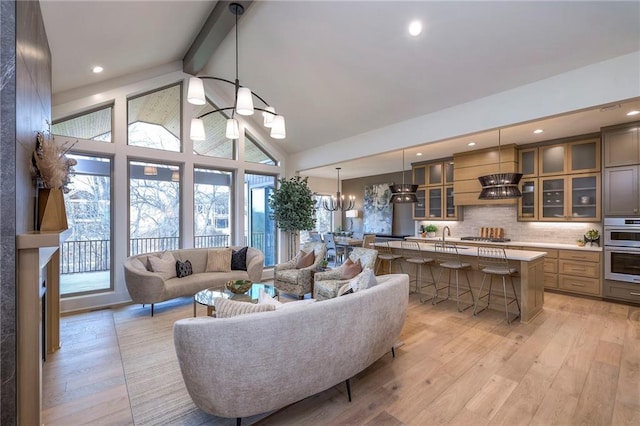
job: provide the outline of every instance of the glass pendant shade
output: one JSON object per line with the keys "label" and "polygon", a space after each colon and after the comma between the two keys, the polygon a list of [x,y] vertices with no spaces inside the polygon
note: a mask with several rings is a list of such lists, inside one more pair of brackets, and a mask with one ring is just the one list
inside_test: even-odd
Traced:
{"label": "glass pendant shade", "polygon": [[231,139],[238,139],[239,137],[239,124],[237,120],[232,118],[227,120],[226,125],[226,132],[225,134],[226,138]]}
{"label": "glass pendant shade", "polygon": [[191,77],[189,80],[187,98],[188,102],[194,105],[205,105],[206,101],[204,89],[203,82],[200,78],[196,77]]}
{"label": "glass pendant shade", "polygon": [[254,109],[252,95],[251,89],[244,87],[239,88],[237,93],[236,110],[237,113],[244,116],[252,115],[254,113]]}
{"label": "glass pendant shade", "polygon": [[266,128],[270,128],[272,127],[275,115],[275,108],[271,106],[266,106],[265,110],[270,112],[264,112],[262,113],[264,121],[263,120],[263,124]]}
{"label": "glass pendant shade", "polygon": [[270,136],[275,139],[285,139],[286,137],[285,118],[281,115],[275,115],[273,119]]}
{"label": "glass pendant shade", "polygon": [[190,133],[190,139],[194,141],[203,141],[206,139],[206,135],[204,127],[204,122],[200,119],[195,118],[191,120]]}
{"label": "glass pendant shade", "polygon": [[483,188],[478,198],[483,200],[500,199],[509,199],[523,197],[518,185],[522,177],[522,173],[499,173],[479,177],[478,179]]}

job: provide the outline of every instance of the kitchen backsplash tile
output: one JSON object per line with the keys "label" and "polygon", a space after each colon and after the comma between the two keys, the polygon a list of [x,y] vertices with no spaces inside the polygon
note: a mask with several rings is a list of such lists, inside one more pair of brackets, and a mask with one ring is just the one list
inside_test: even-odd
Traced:
{"label": "kitchen backsplash tile", "polygon": [[480,227],[501,227],[505,229],[505,237],[515,241],[564,243],[572,244],[582,237],[588,229],[597,229],[602,235],[602,227],[600,223],[586,222],[517,222],[516,207],[504,205],[493,205],[489,206],[464,206],[464,221],[459,222],[439,221],[429,222],[428,220],[416,222],[416,235],[421,224],[434,223],[438,228],[439,236],[442,231],[443,226],[448,225],[451,230],[451,235],[456,237],[471,236],[480,236]]}

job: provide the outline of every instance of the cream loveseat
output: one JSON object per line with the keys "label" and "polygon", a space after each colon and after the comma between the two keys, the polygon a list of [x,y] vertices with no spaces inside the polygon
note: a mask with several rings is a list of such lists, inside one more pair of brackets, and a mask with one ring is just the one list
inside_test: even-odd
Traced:
{"label": "cream loveseat", "polygon": [[[264,263],[264,254],[259,250],[248,246],[246,254],[246,270],[232,270],[228,272],[206,272],[209,249],[205,248],[191,249],[181,249],[167,252],[172,254],[175,259],[184,262],[189,260],[194,274],[180,278],[175,277],[167,279],[163,274],[150,271],[148,259],[149,255],[159,257],[162,253],[147,253],[127,258],[124,263],[125,282],[133,303],[151,304],[151,315],[154,315],[154,304],[179,297],[192,296],[197,292],[206,288],[217,287],[222,289],[227,281],[238,279],[247,279],[257,282],[261,282]],[[243,247],[230,247],[234,250],[239,250]]]}
{"label": "cream loveseat", "polygon": [[347,381],[390,351],[397,341],[405,320],[408,301],[409,279],[407,274],[392,274],[377,277],[378,284],[370,288],[324,301],[267,312],[255,313],[227,318],[202,317],[179,320],[174,325],[174,343],[183,378],[187,389],[196,406],[205,412],[218,416],[238,419],[278,409]]}

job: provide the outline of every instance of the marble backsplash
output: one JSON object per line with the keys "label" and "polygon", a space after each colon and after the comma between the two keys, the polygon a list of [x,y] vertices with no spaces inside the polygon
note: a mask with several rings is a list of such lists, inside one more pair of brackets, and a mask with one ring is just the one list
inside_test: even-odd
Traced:
{"label": "marble backsplash", "polygon": [[602,234],[602,222],[517,222],[516,206],[506,205],[492,205],[488,206],[463,206],[463,221],[437,221],[429,222],[428,220],[416,222],[416,235],[421,224],[434,223],[438,228],[439,235],[441,235],[443,226],[448,225],[451,230],[451,235],[455,237],[472,236],[480,236],[480,227],[502,227],[505,231],[505,237],[515,241],[564,243],[573,244],[579,239],[590,229],[596,229]]}

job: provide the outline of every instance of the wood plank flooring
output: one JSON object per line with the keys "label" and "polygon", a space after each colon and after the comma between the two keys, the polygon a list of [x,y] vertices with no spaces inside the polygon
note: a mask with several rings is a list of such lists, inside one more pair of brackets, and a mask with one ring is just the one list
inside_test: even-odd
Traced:
{"label": "wood plank flooring", "polygon": [[[395,359],[387,355],[351,380],[353,403],[347,403],[345,387],[340,385],[287,407],[259,422],[265,425],[428,425],[433,424],[472,425],[615,425],[640,425],[640,308],[546,292],[544,312],[529,324],[506,324],[503,311],[484,311],[476,318],[468,311],[458,314],[453,301],[447,301],[435,306],[420,303],[418,295],[412,294],[407,318]],[[89,424],[130,425],[133,421],[111,309],[63,317],[61,325],[62,350],[50,356],[44,366],[43,418],[46,425],[72,425]]]}

